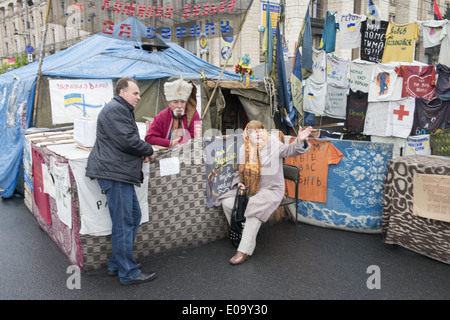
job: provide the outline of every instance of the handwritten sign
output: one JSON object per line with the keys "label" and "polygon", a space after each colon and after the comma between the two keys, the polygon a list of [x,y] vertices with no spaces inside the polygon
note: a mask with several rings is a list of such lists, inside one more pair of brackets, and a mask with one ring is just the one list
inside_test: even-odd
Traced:
{"label": "handwritten sign", "polygon": [[219,137],[215,137],[210,140],[205,140],[206,166],[207,190],[207,207],[212,207],[215,200],[223,194],[231,189],[231,184],[239,165],[239,151],[243,142],[243,135],[233,135],[225,138]]}
{"label": "handwritten sign", "polygon": [[113,85],[111,79],[49,79],[49,85],[52,116],[52,124],[73,123],[75,119],[85,116],[94,119],[96,119],[103,106],[113,98]]}
{"label": "handwritten sign", "polygon": [[415,174],[413,178],[413,214],[419,216],[426,218],[448,222],[450,222],[450,176],[437,175],[433,174]]}

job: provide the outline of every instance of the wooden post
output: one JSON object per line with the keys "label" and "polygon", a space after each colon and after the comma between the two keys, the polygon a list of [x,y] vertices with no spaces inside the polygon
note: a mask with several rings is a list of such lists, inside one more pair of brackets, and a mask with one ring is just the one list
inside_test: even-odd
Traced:
{"label": "wooden post", "polygon": [[[214,96],[217,88],[219,85],[222,76],[228,63],[230,56],[230,54],[228,54],[227,58],[216,83],[214,89],[203,114],[202,117],[202,121],[205,116],[208,110]],[[234,50],[235,45],[239,37],[250,10],[253,3],[253,0],[252,0],[249,5],[245,14],[244,18],[241,23],[238,34],[234,40],[230,53]]]}
{"label": "wooden post", "polygon": [[39,64],[37,78],[35,94],[34,100],[33,111],[33,115],[32,124],[35,124],[36,118],[37,109],[37,105],[39,93],[39,87],[41,76],[41,69],[44,56],[44,51],[48,26],[48,17],[50,9],[51,1],[52,0],[48,0],[46,14],[45,22],[45,26],[43,34],[42,46],[39,59]]}

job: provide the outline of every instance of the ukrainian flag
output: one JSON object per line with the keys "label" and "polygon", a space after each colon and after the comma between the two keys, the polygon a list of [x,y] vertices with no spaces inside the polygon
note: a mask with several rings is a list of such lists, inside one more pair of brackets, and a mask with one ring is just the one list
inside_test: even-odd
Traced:
{"label": "ukrainian flag", "polygon": [[83,104],[83,95],[79,93],[72,93],[64,96],[64,104],[65,106],[69,106],[73,104]]}

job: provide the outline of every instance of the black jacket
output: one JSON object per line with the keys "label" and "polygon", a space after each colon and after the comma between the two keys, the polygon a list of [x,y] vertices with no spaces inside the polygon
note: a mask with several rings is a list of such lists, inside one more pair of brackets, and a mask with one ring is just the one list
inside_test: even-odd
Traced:
{"label": "black jacket", "polygon": [[152,146],[140,138],[138,128],[136,124],[133,112],[134,108],[120,96],[115,95],[112,101],[107,104],[99,114],[97,121],[96,141],[92,150],[89,156],[86,171],[86,176],[93,178],[98,178],[139,185],[143,182],[142,163],[142,156],[148,156],[154,153]]}

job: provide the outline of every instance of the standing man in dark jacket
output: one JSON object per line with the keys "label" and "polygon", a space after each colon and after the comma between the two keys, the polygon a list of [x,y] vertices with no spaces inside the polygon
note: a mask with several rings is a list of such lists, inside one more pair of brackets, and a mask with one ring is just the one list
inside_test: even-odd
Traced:
{"label": "standing man in dark jacket", "polygon": [[153,160],[154,152],[151,145],[140,139],[138,128],[135,121],[134,110],[140,99],[140,91],[136,81],[129,78],[121,78],[116,82],[114,99],[106,105],[99,114],[97,121],[96,141],[92,151],[89,156],[86,172],[86,176],[97,179],[101,188],[106,195],[112,223],[111,239],[112,243],[112,253],[108,263],[108,274],[112,276],[118,274],[121,284],[135,284],[149,281],[156,278],[156,273],[145,273],[140,271],[133,255],[133,245],[141,219],[141,212],[134,185],[140,186],[143,181],[142,162],[147,162]]}

